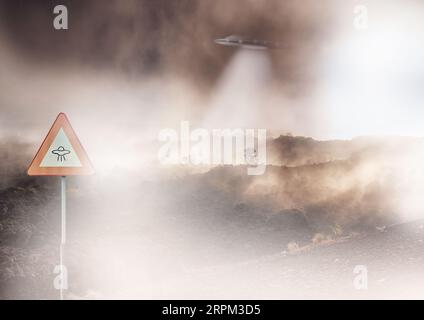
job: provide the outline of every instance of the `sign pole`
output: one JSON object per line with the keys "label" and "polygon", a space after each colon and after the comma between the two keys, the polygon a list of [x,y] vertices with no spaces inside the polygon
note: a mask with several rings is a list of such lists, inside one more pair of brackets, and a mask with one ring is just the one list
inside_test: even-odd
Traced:
{"label": "sign pole", "polygon": [[66,241],[66,176],[62,176],[61,179],[61,235],[60,254],[61,278],[60,295],[60,299],[63,300],[63,290],[64,284],[66,280],[64,278],[65,272],[64,267],[63,254],[64,248]]}
{"label": "sign pole", "polygon": [[61,183],[61,229],[59,253],[60,257],[60,264],[55,266],[54,271],[55,274],[59,273],[54,279],[53,284],[54,288],[60,291],[60,300],[64,300],[64,291],[68,289],[68,274],[66,266],[64,264],[64,255],[66,240],[66,180],[67,176],[72,176],[91,175],[95,173],[87,154],[80,142],[67,117],[64,113],[60,113],[56,119],[30,165],[27,172],[29,176],[53,176],[60,177]]}

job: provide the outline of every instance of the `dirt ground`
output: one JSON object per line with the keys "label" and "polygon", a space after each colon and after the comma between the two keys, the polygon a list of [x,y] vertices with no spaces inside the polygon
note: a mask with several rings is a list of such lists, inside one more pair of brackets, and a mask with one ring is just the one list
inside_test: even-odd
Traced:
{"label": "dirt ground", "polygon": [[[201,192],[190,190],[178,193],[159,184],[143,182],[143,191],[136,196],[130,192],[139,182],[124,189],[118,184],[119,192],[129,195],[119,201],[112,196],[118,190],[102,188],[96,191],[90,186],[80,187],[79,180],[71,180],[68,191],[67,243],[65,249],[65,263],[68,269],[69,287],[64,298],[71,299],[275,299],[424,298],[424,219],[383,228],[365,228],[359,232],[342,232],[317,236],[317,232],[294,214],[283,219],[264,208],[252,208],[241,205],[234,206],[234,201],[225,192],[203,197]],[[2,190],[0,194],[1,212],[0,277],[0,298],[5,299],[58,299],[58,291],[53,288],[54,266],[58,264],[60,203],[58,183],[41,179],[20,181],[18,186]],[[353,283],[356,276],[354,269],[358,264],[367,268],[368,289],[356,290]]]}

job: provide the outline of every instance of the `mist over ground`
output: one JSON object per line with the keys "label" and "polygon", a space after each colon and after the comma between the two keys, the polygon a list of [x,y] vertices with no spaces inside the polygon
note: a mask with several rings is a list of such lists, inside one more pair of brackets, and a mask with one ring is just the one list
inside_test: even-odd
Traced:
{"label": "mist over ground", "polygon": [[[374,270],[378,286],[362,297],[378,297],[390,285],[411,284],[409,295],[385,292],[386,297],[417,297],[420,277],[405,280],[397,276],[408,274],[418,266],[422,260],[398,265],[392,255],[412,255],[416,259],[421,259],[422,215],[420,197],[423,180],[414,173],[406,181],[416,181],[413,186],[399,179],[399,174],[404,172],[403,162],[388,156],[395,148],[408,158],[406,151],[422,146],[422,139],[404,139],[396,143],[349,141],[320,142],[300,137],[282,136],[270,143],[270,152],[275,152],[274,161],[263,176],[246,176],[246,167],[217,167],[204,173],[165,175],[160,178],[148,179],[133,172],[121,171],[117,174],[68,179],[68,242],[66,246],[66,264],[69,270],[70,284],[68,298],[254,298],[333,297],[339,293],[344,297],[361,297],[349,281],[354,266],[359,263],[371,264]],[[57,293],[52,286],[52,271],[58,259],[60,197],[58,178],[31,178],[22,173],[26,166],[17,166],[14,172],[4,166],[1,171],[9,178],[8,184],[1,189],[2,298],[55,298]],[[411,226],[402,224],[399,240],[391,238],[399,232],[381,233],[378,228],[412,222]],[[322,267],[328,264],[331,268],[316,274],[308,267],[312,263]],[[375,262],[393,265],[390,272],[381,266],[373,266]],[[368,248],[352,254],[359,242]],[[379,283],[386,275],[391,279],[388,283]],[[304,147],[314,151],[305,157]],[[331,144],[336,145],[335,153],[331,153]],[[299,289],[295,293],[290,289],[294,285]],[[340,273],[338,260],[345,270]],[[322,154],[335,160],[322,159]],[[391,240],[378,239],[389,235]],[[339,154],[340,150],[347,150],[343,156]],[[24,145],[13,142],[12,147]],[[285,158],[277,150],[284,150]],[[325,294],[320,290],[327,285]]]}
{"label": "mist over ground", "polygon": [[[401,6],[394,1],[368,3],[371,17],[369,31],[356,31],[352,24],[352,11],[358,1],[215,1],[60,1],[69,9],[69,30],[59,32],[52,27],[54,1],[0,1],[0,298],[58,298],[52,284],[59,255],[60,207],[59,179],[26,176],[27,167],[58,112],[66,112],[96,168],[96,176],[68,178],[68,236],[64,259],[69,271],[67,298],[328,298],[423,297],[423,208],[421,197],[424,190],[422,117],[420,79],[422,49],[415,44],[422,32],[422,3],[406,0]],[[188,120],[193,128],[267,128],[267,169],[263,176],[247,176],[245,166],[163,166],[158,163],[158,132],[165,128],[178,128],[182,120]],[[251,51],[217,46],[212,40],[232,34],[241,34],[255,39],[284,42],[286,50]],[[369,291],[357,291],[352,284],[354,266],[365,265],[369,268]]]}

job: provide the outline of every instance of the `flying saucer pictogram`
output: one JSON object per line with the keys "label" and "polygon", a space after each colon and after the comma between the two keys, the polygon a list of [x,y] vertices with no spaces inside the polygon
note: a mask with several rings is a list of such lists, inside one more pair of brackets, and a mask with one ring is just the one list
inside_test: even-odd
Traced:
{"label": "flying saucer pictogram", "polygon": [[62,146],[59,146],[59,147],[51,152],[56,155],[57,155],[57,161],[60,162],[66,161],[66,157],[65,156],[71,153],[71,151],[66,149]]}

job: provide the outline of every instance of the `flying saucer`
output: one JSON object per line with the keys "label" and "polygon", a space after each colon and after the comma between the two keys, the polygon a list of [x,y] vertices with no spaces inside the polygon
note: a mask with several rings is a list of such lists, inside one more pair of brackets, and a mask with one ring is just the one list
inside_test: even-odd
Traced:
{"label": "flying saucer", "polygon": [[231,35],[224,38],[215,39],[214,42],[219,45],[230,46],[238,47],[248,49],[264,50],[271,49],[282,49],[284,48],[282,44],[275,42],[263,40],[254,39],[242,36],[236,35]]}

